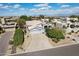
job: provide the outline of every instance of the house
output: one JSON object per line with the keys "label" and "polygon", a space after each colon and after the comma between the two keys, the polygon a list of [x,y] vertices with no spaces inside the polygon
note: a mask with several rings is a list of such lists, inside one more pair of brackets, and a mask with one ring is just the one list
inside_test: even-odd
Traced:
{"label": "house", "polygon": [[16,19],[19,17],[15,16],[17,17],[13,16],[5,16],[1,18],[1,25],[2,23],[1,27],[5,28],[3,29],[15,28],[16,24]]}
{"label": "house", "polygon": [[67,17],[67,26],[68,24],[67,33],[68,33],[72,31],[77,32],[79,29],[79,25],[78,18],[73,18]]}
{"label": "house", "polygon": [[5,22],[4,18],[1,18],[0,21],[1,19],[1,23],[2,25],[6,23]]}
{"label": "house", "polygon": [[53,18],[55,19],[51,20],[53,26],[54,24],[54,27],[60,28],[67,27],[66,21],[63,20],[59,18]]}
{"label": "house", "polygon": [[34,34],[39,33],[43,33],[44,31],[44,27],[43,29],[42,22],[39,20],[33,20],[31,21],[26,21],[26,26],[27,24],[28,29],[30,32],[30,33]]}

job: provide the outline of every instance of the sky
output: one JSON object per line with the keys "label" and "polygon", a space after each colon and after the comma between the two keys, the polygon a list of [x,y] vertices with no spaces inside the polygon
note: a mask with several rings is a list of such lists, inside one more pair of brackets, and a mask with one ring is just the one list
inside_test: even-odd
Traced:
{"label": "sky", "polygon": [[0,16],[18,16],[22,15],[35,16],[41,15],[52,16],[64,16],[75,15],[79,15],[79,3],[0,3]]}

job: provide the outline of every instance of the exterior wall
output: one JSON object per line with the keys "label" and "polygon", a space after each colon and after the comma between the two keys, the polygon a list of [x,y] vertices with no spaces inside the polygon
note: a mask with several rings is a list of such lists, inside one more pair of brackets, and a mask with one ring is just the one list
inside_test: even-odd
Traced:
{"label": "exterior wall", "polygon": [[60,23],[56,23],[56,27],[61,28],[64,26]]}
{"label": "exterior wall", "polygon": [[5,24],[5,22],[4,18],[1,18],[1,23],[4,24]]}
{"label": "exterior wall", "polygon": [[66,18],[68,22],[70,19],[69,17]]}

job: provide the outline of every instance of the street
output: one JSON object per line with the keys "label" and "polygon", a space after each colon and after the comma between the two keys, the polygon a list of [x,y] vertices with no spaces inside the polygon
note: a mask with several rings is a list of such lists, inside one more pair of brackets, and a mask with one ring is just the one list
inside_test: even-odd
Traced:
{"label": "street", "polygon": [[79,44],[75,44],[73,45],[65,46],[57,48],[53,48],[39,51],[26,53],[16,54],[14,55],[17,56],[79,56]]}
{"label": "street", "polygon": [[11,39],[13,32],[11,31],[7,31],[9,32],[6,32],[1,36],[0,41],[0,55],[5,55],[6,52],[8,48],[9,42],[10,38]]}

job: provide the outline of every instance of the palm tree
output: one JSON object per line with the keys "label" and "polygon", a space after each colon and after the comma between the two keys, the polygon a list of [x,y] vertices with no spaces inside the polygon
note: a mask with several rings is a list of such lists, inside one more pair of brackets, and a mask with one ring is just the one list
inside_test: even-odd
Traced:
{"label": "palm tree", "polygon": [[39,17],[40,19],[44,19],[44,15],[40,15]]}
{"label": "palm tree", "polygon": [[76,18],[78,16],[74,15],[71,15],[70,18]]}
{"label": "palm tree", "polygon": [[21,29],[25,28],[26,21],[23,19],[18,19],[17,22],[17,27],[19,28],[23,28]]}

